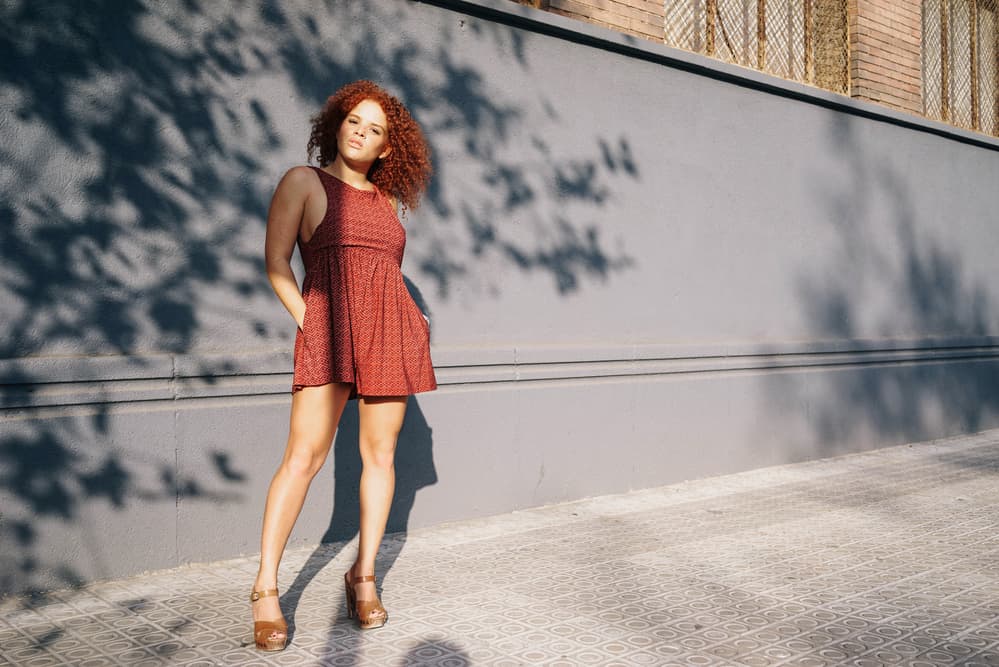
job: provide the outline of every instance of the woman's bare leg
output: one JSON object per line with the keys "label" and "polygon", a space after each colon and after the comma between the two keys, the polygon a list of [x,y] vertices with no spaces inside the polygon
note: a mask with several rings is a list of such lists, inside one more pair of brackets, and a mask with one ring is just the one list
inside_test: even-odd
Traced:
{"label": "woman's bare leg", "polygon": [[[340,417],[351,390],[351,385],[329,384],[321,386],[304,388],[293,395],[288,442],[283,459],[270,484],[264,512],[260,564],[253,590],[260,591],[276,588],[278,568],[291,531],[301,511],[309,486],[328,456]],[[276,620],[282,617],[277,597],[265,597],[252,605],[254,620]],[[272,633],[273,638],[280,638],[282,633]]]}
{"label": "woman's bare leg", "polygon": [[[404,419],[407,397],[362,397],[359,402],[359,447],[363,466],[360,484],[360,522],[358,556],[351,570],[354,577],[374,574],[375,558],[384,534],[394,492],[395,483],[394,456],[398,437]],[[355,591],[359,600],[373,600],[377,597],[374,581],[356,584]]]}

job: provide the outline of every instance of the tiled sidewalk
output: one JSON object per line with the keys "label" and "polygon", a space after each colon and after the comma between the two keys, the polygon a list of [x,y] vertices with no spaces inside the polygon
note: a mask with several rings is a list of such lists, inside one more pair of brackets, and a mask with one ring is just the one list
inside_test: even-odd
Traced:
{"label": "tiled sidewalk", "polygon": [[340,545],[288,552],[283,568],[284,608],[295,628],[289,649],[279,654],[261,654],[252,649],[247,591],[255,569],[253,558],[194,566],[57,594],[42,605],[7,599],[0,608],[0,663],[18,665],[444,665],[817,665],[999,665],[999,431],[753,472],[425,529],[388,539],[379,565],[390,622],[384,629],[361,633],[346,619],[341,576],[353,551]]}

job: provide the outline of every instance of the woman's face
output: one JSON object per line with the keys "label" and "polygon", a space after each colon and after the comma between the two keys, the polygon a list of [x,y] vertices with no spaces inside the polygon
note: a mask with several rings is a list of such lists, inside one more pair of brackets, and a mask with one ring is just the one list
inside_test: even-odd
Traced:
{"label": "woman's face", "polygon": [[338,151],[346,161],[358,163],[373,163],[376,159],[386,157],[391,149],[387,142],[388,125],[386,115],[378,103],[369,98],[358,103],[347,115],[341,125],[337,134]]}

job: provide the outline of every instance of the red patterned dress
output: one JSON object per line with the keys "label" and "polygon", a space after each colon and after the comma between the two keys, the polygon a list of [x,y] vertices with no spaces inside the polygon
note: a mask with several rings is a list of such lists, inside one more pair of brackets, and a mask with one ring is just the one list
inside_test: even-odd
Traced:
{"label": "red patterned dress", "polygon": [[325,216],[308,242],[298,241],[305,268],[303,295],[306,305],[303,328],[298,331],[295,344],[293,392],[307,386],[317,386],[334,382],[354,384],[353,396],[400,396],[433,390],[437,386],[430,355],[428,323],[408,292],[400,269],[407,235],[387,197],[377,187],[372,191],[358,189],[313,166],[324,188],[328,202]]}

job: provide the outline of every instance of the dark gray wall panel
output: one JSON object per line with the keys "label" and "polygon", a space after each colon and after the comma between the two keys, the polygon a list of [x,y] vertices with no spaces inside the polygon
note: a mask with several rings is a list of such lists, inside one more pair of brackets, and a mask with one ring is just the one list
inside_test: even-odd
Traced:
{"label": "dark gray wall panel", "polygon": [[[0,488],[3,591],[45,588],[257,550],[264,493],[285,445],[293,324],[271,292],[263,271],[262,250],[267,201],[282,172],[303,161],[309,118],[337,86],[360,77],[373,77],[401,96],[427,130],[437,171],[422,208],[408,215],[407,280],[432,322],[433,353],[442,389],[412,400],[399,450],[399,486],[389,525],[395,531],[559,501],[999,426],[999,232],[999,141],[497,0],[427,3],[380,1],[93,5],[85,12],[70,2],[8,3],[0,10],[0,156],[0,387]],[[295,544],[351,540],[357,530],[357,413],[350,408],[292,539]]]}
{"label": "dark gray wall panel", "polygon": [[[287,434],[288,402],[282,397],[267,398],[211,399],[189,402],[176,412],[177,468],[182,478],[203,479],[207,471],[211,471],[212,487],[199,484],[182,486],[178,489],[176,514],[178,526],[177,557],[180,562],[196,562],[222,559],[234,553],[254,553],[259,551],[261,520],[267,486],[282,456]],[[316,485],[314,502],[302,511],[305,525],[315,525],[321,520],[330,495],[321,485]]]}
{"label": "dark gray wall panel", "polygon": [[29,419],[5,419],[2,425],[3,486],[0,490],[0,504],[3,508],[2,539],[3,586],[5,591],[75,586],[88,580],[108,578],[131,572],[175,566],[177,541],[176,485],[189,481],[176,478],[173,414],[167,410],[117,413],[80,410],[53,416],[34,415]]}

